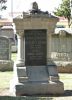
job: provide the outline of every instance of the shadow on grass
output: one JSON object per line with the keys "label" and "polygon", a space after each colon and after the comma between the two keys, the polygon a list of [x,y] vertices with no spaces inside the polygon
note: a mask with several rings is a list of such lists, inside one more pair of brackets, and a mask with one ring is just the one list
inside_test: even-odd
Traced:
{"label": "shadow on grass", "polygon": [[0,100],[53,100],[53,98],[58,97],[67,97],[67,96],[71,97],[72,95],[72,90],[65,90],[64,94],[58,95],[50,95],[52,94],[46,95],[35,95],[27,96],[29,95],[23,96],[0,96]]}
{"label": "shadow on grass", "polygon": [[37,97],[31,96],[33,97],[29,96],[18,96],[20,97],[16,96],[18,97],[6,96],[0,96],[0,100],[52,100],[54,98],[50,97]]}
{"label": "shadow on grass", "polygon": [[72,96],[72,90],[65,90],[64,95],[65,96]]}

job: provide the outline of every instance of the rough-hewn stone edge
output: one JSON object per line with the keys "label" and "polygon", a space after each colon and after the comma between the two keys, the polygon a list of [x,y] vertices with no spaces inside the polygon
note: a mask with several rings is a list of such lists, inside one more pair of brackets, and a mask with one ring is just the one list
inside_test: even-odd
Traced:
{"label": "rough-hewn stone edge", "polygon": [[0,60],[0,71],[12,71],[13,69],[14,62],[11,60]]}
{"label": "rough-hewn stone edge", "polygon": [[[13,90],[14,95],[18,96],[25,95],[38,95],[36,94],[40,95],[43,94],[41,95],[50,94],[55,94],[53,95],[59,94],[63,94],[64,92],[64,86],[62,82],[58,81],[59,82],[55,82],[45,83],[45,85],[43,81],[43,83],[30,83],[26,84],[28,83],[21,84],[17,83],[19,84],[15,84],[14,88],[15,87]],[[33,89],[32,90],[32,88],[33,88]],[[35,91],[35,89],[36,89],[36,90]],[[25,90],[26,90],[26,91],[25,92]]]}
{"label": "rough-hewn stone edge", "polygon": [[66,65],[68,66],[57,66],[58,72],[61,73],[72,73],[72,65],[70,66]]}
{"label": "rough-hewn stone edge", "polygon": [[71,61],[67,62],[69,61],[55,61],[55,63],[57,67],[58,72],[63,73],[72,73],[72,62]]}

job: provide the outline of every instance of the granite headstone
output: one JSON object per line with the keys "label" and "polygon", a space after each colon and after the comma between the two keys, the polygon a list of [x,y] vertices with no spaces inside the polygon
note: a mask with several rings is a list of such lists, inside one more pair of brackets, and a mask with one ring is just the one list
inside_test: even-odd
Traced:
{"label": "granite headstone", "polygon": [[8,70],[12,70],[13,66],[13,61],[11,59],[11,51],[10,40],[6,37],[1,36],[3,37],[1,37],[0,35],[0,70],[3,71]]}

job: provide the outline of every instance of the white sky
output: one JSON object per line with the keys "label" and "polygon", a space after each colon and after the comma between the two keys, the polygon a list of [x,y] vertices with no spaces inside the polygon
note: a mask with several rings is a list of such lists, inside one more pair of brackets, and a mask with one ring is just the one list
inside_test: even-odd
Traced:
{"label": "white sky", "polygon": [[[7,13],[11,13],[12,10],[13,10],[14,13],[22,12],[22,11],[27,11],[31,9],[32,2],[36,1],[38,3],[39,9],[41,9],[42,11],[49,11],[50,13],[53,12],[55,8],[57,8],[59,6],[59,4],[61,4],[62,0],[7,0],[7,3],[6,3],[7,4],[7,10],[6,11],[5,10],[3,14],[5,14],[5,13],[7,14]],[[13,6],[12,6],[12,3],[13,3]],[[11,10],[11,9],[13,9]]]}
{"label": "white sky", "polygon": [[37,2],[40,9],[44,11],[47,11],[52,12],[56,6],[57,7],[58,7],[62,0],[6,0],[8,1],[7,4],[7,8],[8,12],[11,12],[11,2],[13,2],[13,12],[15,12],[26,11],[30,9],[31,7],[32,2],[36,1]]}

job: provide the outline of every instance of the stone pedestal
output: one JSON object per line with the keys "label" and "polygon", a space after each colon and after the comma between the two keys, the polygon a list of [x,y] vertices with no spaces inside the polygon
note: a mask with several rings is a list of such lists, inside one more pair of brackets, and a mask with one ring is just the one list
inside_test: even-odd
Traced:
{"label": "stone pedestal", "polygon": [[[17,73],[17,74],[15,73],[17,76],[14,75],[14,79],[12,80],[10,85],[11,85],[10,87],[11,91],[13,94],[14,95],[18,95],[16,96],[23,95],[35,95],[39,94],[37,95],[41,94],[39,95],[52,94],[60,94],[64,93],[64,88],[63,83],[59,81],[59,77],[56,72],[56,66],[25,66],[27,67],[23,66],[25,67],[19,67],[16,69]],[[52,73],[51,71],[52,69]]]}
{"label": "stone pedestal", "polygon": [[32,14],[30,15],[25,15],[24,14],[23,19],[14,19],[14,23],[15,22],[18,35],[18,55],[17,60],[14,65],[14,77],[12,81],[11,80],[10,88],[11,92],[16,95],[27,95],[44,94],[62,94],[64,92],[64,88],[63,83],[59,81],[59,77],[57,72],[57,68],[53,61],[51,59],[51,35],[54,31],[55,26],[57,21],[58,21],[58,18],[55,17],[47,14]]}

